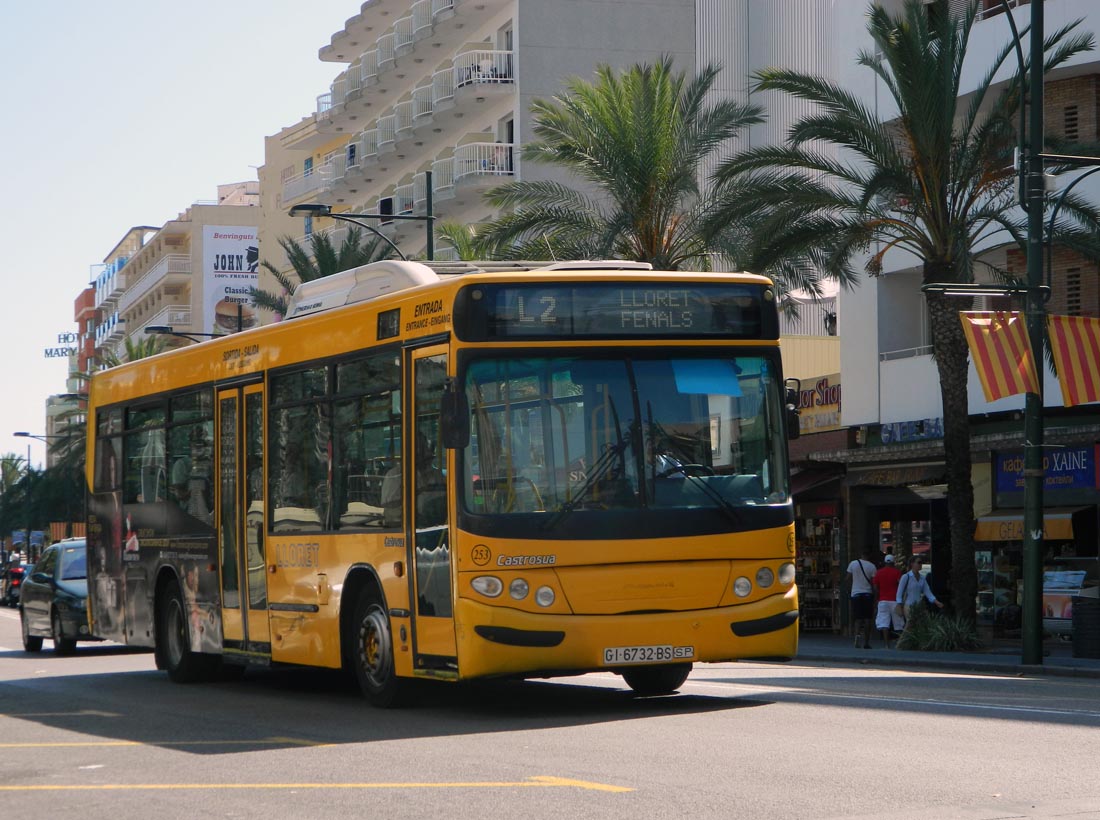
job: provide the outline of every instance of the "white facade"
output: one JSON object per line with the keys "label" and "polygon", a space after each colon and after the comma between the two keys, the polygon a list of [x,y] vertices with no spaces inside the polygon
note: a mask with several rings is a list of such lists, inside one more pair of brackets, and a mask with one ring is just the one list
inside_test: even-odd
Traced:
{"label": "white facade", "polygon": [[[847,427],[940,418],[943,412],[936,365],[931,356],[931,342],[924,299],[920,291],[921,271],[918,259],[900,252],[887,255],[882,277],[865,277],[857,289],[841,293],[838,313],[841,332],[841,366],[845,376],[842,421]],[[977,21],[972,32],[963,88],[972,90],[1001,48],[1011,40],[1011,29],[1002,13]],[[1045,31],[1049,34],[1081,17],[1080,31],[1096,31],[1100,25],[1100,7],[1086,0],[1045,0]],[[1100,73],[1100,58],[1095,51],[1079,57],[1047,77],[1047,131],[1056,127],[1049,99],[1053,83]],[[976,415],[1024,409],[1023,394],[987,403],[971,361],[968,394],[970,413]],[[1056,379],[1048,370],[1044,382],[1044,401],[1047,406],[1062,406],[1062,396]],[[872,88],[865,95],[866,104],[875,106],[881,118],[890,119],[897,111],[878,106],[887,96],[884,90]],[[1098,175],[1074,188],[1074,192],[1095,201],[1100,200],[1100,179]],[[1030,5],[1021,5],[1012,12],[1021,32],[1030,22]],[[990,262],[1005,264],[1003,251],[991,250]],[[1006,78],[1016,70],[1016,58],[1011,58],[1003,73]],[[1095,120],[1096,98],[1088,101]],[[1082,133],[1081,140],[1097,138]],[[974,309],[986,307],[979,299]]]}

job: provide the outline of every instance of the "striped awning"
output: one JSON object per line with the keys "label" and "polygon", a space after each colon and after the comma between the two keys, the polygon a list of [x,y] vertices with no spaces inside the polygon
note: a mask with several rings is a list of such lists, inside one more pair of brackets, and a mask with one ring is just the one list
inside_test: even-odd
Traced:
{"label": "striped awning", "polygon": [[[981,542],[1000,541],[1022,541],[1024,532],[1024,516],[1022,510],[1002,510],[978,518],[975,531],[975,541]],[[1075,514],[1094,509],[1093,507],[1077,507],[1073,508],[1048,508],[1044,510],[1043,539],[1048,540],[1072,540],[1074,536],[1073,531],[1073,518]]]}

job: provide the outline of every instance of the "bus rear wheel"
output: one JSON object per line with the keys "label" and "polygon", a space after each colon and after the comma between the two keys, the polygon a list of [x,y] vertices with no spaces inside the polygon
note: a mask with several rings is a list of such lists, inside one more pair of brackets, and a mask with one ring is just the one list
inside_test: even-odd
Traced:
{"label": "bus rear wheel", "polygon": [[388,616],[383,606],[373,595],[366,594],[360,597],[356,610],[353,659],[354,670],[361,690],[371,705],[382,708],[392,708],[401,704],[406,693],[407,683],[400,680],[395,674],[393,641]]}
{"label": "bus rear wheel", "polygon": [[692,669],[692,663],[639,667],[623,670],[622,674],[625,681],[636,694],[645,696],[664,695],[673,693],[685,682]]}
{"label": "bus rear wheel", "polygon": [[177,683],[189,683],[210,679],[218,666],[216,658],[191,651],[187,617],[181,592],[175,584],[167,584],[158,600],[156,623],[156,650],[158,666],[166,670],[171,680]]}

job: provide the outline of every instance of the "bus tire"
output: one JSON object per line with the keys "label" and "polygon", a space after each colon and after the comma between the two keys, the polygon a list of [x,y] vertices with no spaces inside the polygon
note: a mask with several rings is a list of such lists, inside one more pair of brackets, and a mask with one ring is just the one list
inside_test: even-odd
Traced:
{"label": "bus tire", "polygon": [[360,596],[357,603],[354,620],[354,644],[352,660],[357,681],[364,696],[374,707],[391,708],[401,705],[409,685],[395,675],[393,640],[387,613],[376,596],[367,593]]}
{"label": "bus tire", "polygon": [[622,674],[625,681],[636,694],[643,696],[665,695],[674,693],[686,680],[692,669],[691,663],[636,667],[632,669],[623,670]]}
{"label": "bus tire", "polygon": [[180,683],[191,683],[209,679],[216,666],[217,659],[191,651],[187,616],[182,596],[177,584],[169,583],[164,586],[162,594],[158,597],[156,615],[156,655],[173,682]]}

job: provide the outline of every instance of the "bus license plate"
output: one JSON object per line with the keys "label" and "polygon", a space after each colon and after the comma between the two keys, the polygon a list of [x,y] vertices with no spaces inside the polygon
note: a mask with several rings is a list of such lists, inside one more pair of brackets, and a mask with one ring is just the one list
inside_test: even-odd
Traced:
{"label": "bus license plate", "polygon": [[666,662],[680,660],[691,660],[694,656],[694,646],[653,645],[646,646],[613,647],[604,649],[604,663],[610,665],[640,664]]}

